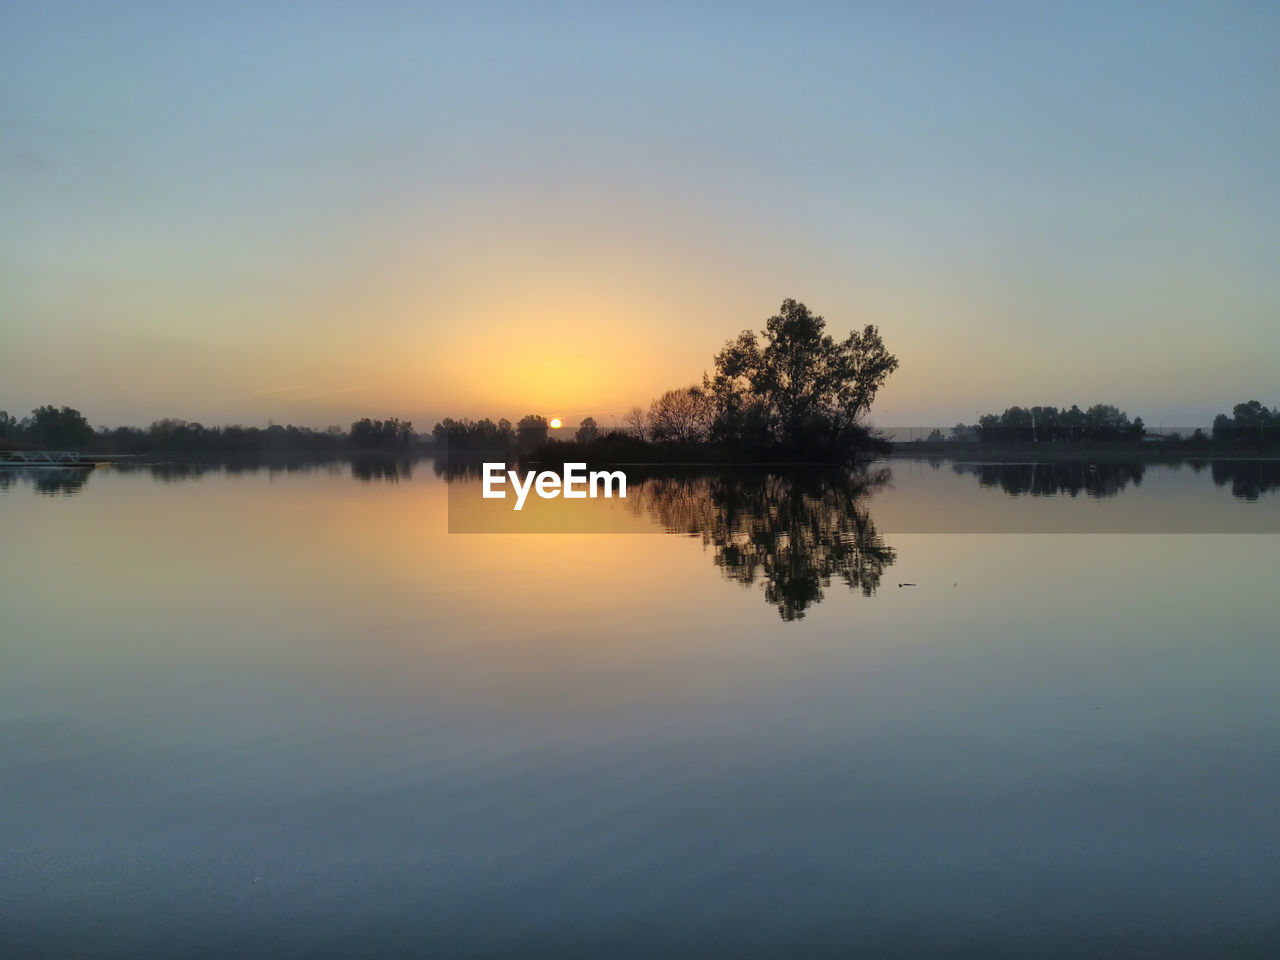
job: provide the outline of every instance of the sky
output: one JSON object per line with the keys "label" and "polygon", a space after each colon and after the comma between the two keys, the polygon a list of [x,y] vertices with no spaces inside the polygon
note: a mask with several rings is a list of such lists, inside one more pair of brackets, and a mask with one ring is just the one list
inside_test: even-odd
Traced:
{"label": "sky", "polygon": [[169,416],[206,423],[346,424],[358,416],[401,416],[426,429],[442,416],[593,416],[604,426],[668,388],[697,382],[724,340],[764,322],[788,296],[824,315],[834,335],[874,322],[901,363],[872,411],[879,425],[949,424],[1012,405],[1112,402],[1152,424],[1199,425],[1246,398],[1280,406],[1280,5],[1259,2],[752,4],[91,3],[7,2],[0,6],[0,407],[21,414],[40,403],[72,404],[97,424],[143,423]]}

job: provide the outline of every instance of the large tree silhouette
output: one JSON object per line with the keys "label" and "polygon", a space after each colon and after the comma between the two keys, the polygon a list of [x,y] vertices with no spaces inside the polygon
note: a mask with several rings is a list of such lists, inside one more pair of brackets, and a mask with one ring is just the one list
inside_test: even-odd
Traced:
{"label": "large tree silhouette", "polygon": [[703,384],[714,405],[712,439],[755,446],[772,446],[795,452],[829,455],[854,449],[866,440],[867,434],[861,423],[881,386],[899,363],[887,350],[876,327],[870,324],[839,342],[825,332],[825,319],[795,300],[786,299],[777,315],[769,318],[761,336],[748,329],[727,344],[715,358],[715,374]]}

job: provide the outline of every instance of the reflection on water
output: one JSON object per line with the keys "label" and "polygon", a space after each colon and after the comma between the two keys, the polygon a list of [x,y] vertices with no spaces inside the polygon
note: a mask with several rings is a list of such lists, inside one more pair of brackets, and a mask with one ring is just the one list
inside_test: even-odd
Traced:
{"label": "reflection on water", "polygon": [[[370,455],[343,460],[333,459],[298,459],[269,462],[235,460],[202,462],[166,461],[149,462],[124,460],[102,464],[96,469],[106,469],[123,474],[142,474],[162,483],[195,481],[209,475],[252,476],[262,473],[272,476],[323,473],[333,475],[348,471],[352,478],[364,483],[405,481],[412,478],[414,466],[413,458]],[[0,470],[0,492],[24,483],[30,484],[37,493],[71,495],[80,491],[95,473],[95,467],[71,468],[54,467]]]}
{"label": "reflection on water", "polygon": [[70,496],[78,493],[85,484],[91,472],[90,468],[66,467],[44,467],[15,470],[0,470],[0,493],[22,482],[30,483],[38,494],[53,496]]}
{"label": "reflection on water", "polygon": [[802,619],[808,606],[820,602],[834,577],[868,597],[878,589],[884,570],[895,561],[895,553],[878,534],[867,504],[870,493],[890,482],[890,470],[880,468],[871,470],[774,474],[754,471],[718,473],[710,476],[650,478],[633,487],[631,502],[636,510],[646,510],[668,532],[700,536],[704,545],[714,547],[715,562],[727,578],[748,586],[763,582],[765,600],[776,606],[783,621]]}
{"label": "reflection on water", "polygon": [[362,457],[351,460],[351,476],[364,483],[379,482],[387,482],[392,483],[410,479],[413,472],[413,463],[409,458],[369,457]]}
{"label": "reflection on water", "polygon": [[1263,495],[1280,490],[1280,461],[1275,460],[1261,461],[1239,460],[1213,461],[1211,465],[1213,482],[1218,486],[1230,485],[1233,497],[1255,502]]}
{"label": "reflection on water", "polygon": [[[1011,496],[1056,496],[1112,498],[1141,485],[1149,470],[1176,473],[1185,468],[1198,476],[1208,468],[1215,487],[1230,487],[1233,498],[1253,501],[1280,489],[1280,460],[1195,460],[1167,463],[951,463],[955,475],[973,477],[984,488],[998,489]],[[292,459],[276,461],[145,462],[124,460],[109,464],[112,470],[124,473],[144,473],[161,482],[194,480],[211,473],[226,473],[230,475],[336,473],[349,470],[351,477],[362,482],[396,482],[411,479],[416,461],[429,458],[434,476],[448,481],[481,479],[483,461],[473,456],[451,458],[445,455],[411,457],[370,455],[344,459]],[[75,494],[92,478],[93,468],[0,469],[0,492],[26,482],[41,494]],[[879,476],[865,475],[854,483],[860,496],[890,481],[889,468],[881,466]],[[755,484],[727,468],[719,485],[725,491]],[[946,461],[935,456],[917,460],[938,471]],[[817,487],[809,482],[810,493]]]}
{"label": "reflection on water", "polygon": [[[1062,494],[1075,497],[1082,493],[1095,498],[1116,497],[1131,486],[1140,486],[1148,469],[1176,472],[1185,466],[1198,475],[1210,466],[1213,483],[1218,487],[1230,486],[1232,495],[1239,499],[1254,501],[1263,495],[1280,489],[1280,460],[1215,460],[1150,466],[1139,463],[955,463],[952,468],[956,474],[974,476],[983,487],[997,487],[1010,495],[1052,496]],[[938,466],[935,460],[929,460],[930,466]]]}
{"label": "reflection on water", "polygon": [[91,471],[76,496],[40,496],[35,474],[0,476],[0,955],[7,957],[532,957],[646,959],[653,957],[1277,957],[1280,846],[1275,582],[1280,536],[944,535],[938,514],[1052,516],[1059,531],[1086,515],[1127,516],[1146,503],[1161,517],[1280,514],[1280,497],[1261,497],[1274,475],[1233,464],[1200,473],[1152,466],[1114,497],[1012,496],[950,470],[904,461],[849,475],[733,473],[636,477],[636,499],[594,503],[648,536],[483,536],[446,533],[450,498],[480,486],[427,468],[357,467],[341,463],[184,468],[138,464]]}
{"label": "reflection on water", "polygon": [[1064,494],[1075,497],[1082,493],[1092,497],[1113,497],[1121,493],[1131,484],[1140,486],[1146,467],[1140,463],[957,463],[952,466],[955,474],[975,476],[983,487],[998,487],[1011,496],[1027,494],[1035,496],[1049,496]]}
{"label": "reflection on water", "polygon": [[[446,453],[440,453],[434,457],[432,466],[434,475],[448,482],[467,479],[477,480],[481,479],[484,459],[473,456],[451,456]],[[505,461],[505,454],[495,453],[492,457],[493,462]]]}
{"label": "reflection on water", "polygon": [[[880,465],[853,470],[771,472],[748,469],[649,475],[633,472],[627,505],[635,516],[647,518],[665,532],[699,537],[725,578],[748,587],[761,586],[763,598],[786,621],[797,621],[824,598],[833,581],[870,598],[897,554],[882,534],[917,531],[1072,531],[1091,518],[1094,530],[1211,532],[1218,521],[1202,492],[1191,501],[1201,512],[1172,499],[1173,488],[1149,500],[1129,499],[1117,518],[1048,512],[1050,501],[1085,497],[1101,501],[1134,494],[1154,471],[1157,484],[1178,475],[1181,464],[1101,463],[953,463],[950,474],[1012,498],[1033,497],[1045,501],[1045,509],[1030,515],[964,509],[935,511],[957,492],[951,487],[908,486],[905,502],[891,467]],[[254,475],[344,474],[363,484],[407,482],[414,478],[414,460],[403,457],[363,456],[346,461],[324,460],[258,463],[123,462],[107,468],[121,474],[144,474],[161,483],[194,481],[211,474]],[[1233,499],[1252,503],[1280,488],[1280,462],[1238,460],[1189,463],[1189,475],[1198,478],[1209,466],[1213,487],[1230,489]],[[68,496],[79,493],[94,474],[90,469],[0,470],[0,493],[25,481],[39,494]],[[482,461],[473,457],[433,459],[431,474],[472,497],[478,488]],[[1274,511],[1249,520],[1255,530],[1276,528]],[[907,462],[898,462],[898,481],[912,480]],[[940,460],[928,459],[930,471],[943,477]],[[892,490],[899,499],[879,500],[876,495]],[[502,507],[503,520],[522,520]],[[873,517],[873,503],[882,516],[879,527]],[[590,524],[574,532],[594,532]],[[580,518],[578,505],[569,512]]]}

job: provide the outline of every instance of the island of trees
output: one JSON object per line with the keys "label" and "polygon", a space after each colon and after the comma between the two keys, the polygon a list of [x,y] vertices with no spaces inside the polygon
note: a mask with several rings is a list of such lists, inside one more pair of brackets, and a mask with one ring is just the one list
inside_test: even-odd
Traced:
{"label": "island of trees", "polygon": [[1145,424],[1140,416],[1131,421],[1127,413],[1110,404],[1094,404],[1083,411],[1077,404],[1065,409],[1044,405],[1028,407],[1012,406],[999,415],[993,413],[981,416],[977,424],[969,426],[958,424],[951,430],[952,440],[976,439],[987,442],[1052,442],[1140,440],[1145,434]]}
{"label": "island of trees", "polygon": [[838,341],[826,331],[826,320],[798,301],[786,299],[760,332],[745,330],[713,357],[713,370],[698,383],[666,390],[645,409],[637,406],[627,414],[623,428],[602,433],[593,418],[583,419],[571,441],[548,443],[548,421],[532,414],[513,427],[509,421],[440,421],[432,434],[452,450],[513,449],[539,459],[579,458],[589,462],[624,461],[796,461],[847,462],[865,453],[886,451],[888,443],[867,425],[866,417],[877,393],[899,362],[886,348],[877,328],[870,324]]}

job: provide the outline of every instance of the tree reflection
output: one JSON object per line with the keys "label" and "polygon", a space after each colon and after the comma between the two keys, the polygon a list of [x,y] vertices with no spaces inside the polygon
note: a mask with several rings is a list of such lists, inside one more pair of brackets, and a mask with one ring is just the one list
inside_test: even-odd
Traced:
{"label": "tree reflection", "polygon": [[0,493],[18,484],[19,479],[30,481],[37,493],[49,496],[71,496],[76,494],[85,486],[92,469],[79,467],[69,468],[56,467],[31,470],[0,470]]}
{"label": "tree reflection", "polygon": [[224,460],[188,461],[114,461],[109,468],[116,473],[149,475],[152,479],[165,484],[199,480],[206,476],[226,475],[233,477],[255,476],[263,472],[272,478],[282,474],[290,475],[326,472],[332,475],[341,472],[346,463],[346,459],[250,459],[239,458]]}
{"label": "tree reflection", "polygon": [[375,457],[352,458],[351,462],[351,474],[353,478],[365,483],[379,482],[392,483],[410,479],[412,475],[412,462],[406,458]]}
{"label": "tree reflection", "polygon": [[[1144,478],[1145,465],[1141,463],[1065,463],[954,463],[953,469],[956,474],[975,476],[983,487],[997,487],[1010,495],[1048,496],[1066,493],[1074,497],[1081,493],[1098,498],[1114,497],[1125,491],[1129,485],[1139,486]],[[1218,487],[1230,486],[1232,495],[1238,499],[1257,500],[1263,495],[1280,489],[1280,460],[1191,460],[1185,465],[1198,474],[1210,468],[1213,482]],[[1181,469],[1182,463],[1162,464],[1169,469]]]}
{"label": "tree reflection", "polygon": [[982,487],[998,487],[1010,495],[1050,496],[1065,493],[1076,498],[1080,493],[1099,498],[1113,497],[1124,491],[1131,482],[1135,487],[1141,484],[1145,469],[1142,463],[1062,463],[957,463],[953,465],[954,473],[974,475]]}
{"label": "tree reflection", "polygon": [[207,473],[221,471],[221,465],[216,463],[199,463],[171,462],[167,461],[142,465],[153,479],[163,483],[169,483],[198,480]]}
{"label": "tree reflection", "polygon": [[888,483],[888,468],[867,471],[772,474],[759,472],[725,473],[689,478],[649,478],[636,485],[629,501],[652,516],[669,532],[700,536],[715,552],[715,562],[727,578],[749,586],[762,581],[766,601],[776,606],[783,621],[802,619],[808,607],[823,600],[824,590],[837,578],[866,596],[874,594],[885,570],[897,557],[877,533],[866,503],[869,492]]}
{"label": "tree reflection", "polygon": [[[436,454],[432,464],[434,474],[448,482],[460,479],[476,480],[481,478],[485,459],[484,455],[474,455],[469,452],[460,453],[443,451]],[[490,460],[505,460],[505,455],[491,455]]]}
{"label": "tree reflection", "polygon": [[1280,461],[1272,460],[1225,460],[1212,462],[1211,468],[1214,485],[1220,487],[1230,484],[1233,496],[1250,501],[1256,501],[1264,494],[1280,489]]}

